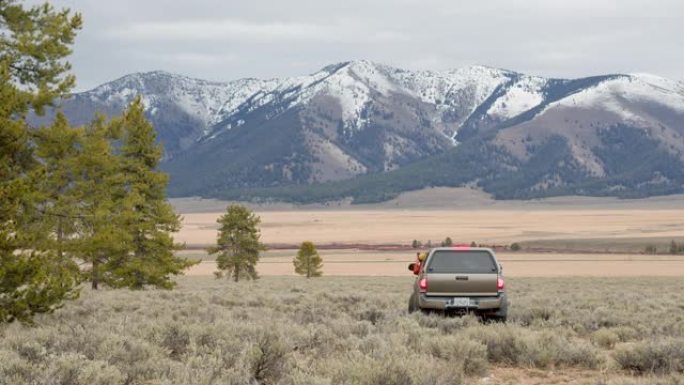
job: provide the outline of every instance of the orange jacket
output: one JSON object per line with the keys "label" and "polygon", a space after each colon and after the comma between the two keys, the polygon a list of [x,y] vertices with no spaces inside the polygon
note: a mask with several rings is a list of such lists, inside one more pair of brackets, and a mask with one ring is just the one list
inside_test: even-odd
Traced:
{"label": "orange jacket", "polygon": [[418,259],[414,264],[413,268],[413,272],[416,276],[417,275],[420,273],[421,266],[421,263]]}

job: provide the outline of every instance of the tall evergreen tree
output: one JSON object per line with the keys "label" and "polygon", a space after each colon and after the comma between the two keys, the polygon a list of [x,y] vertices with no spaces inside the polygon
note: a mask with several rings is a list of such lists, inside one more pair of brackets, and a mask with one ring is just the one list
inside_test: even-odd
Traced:
{"label": "tall evergreen tree", "polygon": [[126,194],[124,207],[130,210],[127,230],[132,240],[131,245],[132,250],[124,262],[112,272],[118,279],[115,285],[139,289],[147,285],[170,289],[175,285],[169,276],[182,274],[183,270],[198,262],[175,256],[174,251],[184,248],[182,244],[175,243],[171,234],[180,230],[180,219],[166,198],[166,190],[168,183],[168,175],[157,170],[162,156],[162,146],[156,143],[156,134],[154,128],[144,115],[144,107],[139,97],[133,101],[120,119],[115,120],[115,124],[119,124],[122,135],[122,143],[120,151],[120,159]]}
{"label": "tall evergreen tree", "polygon": [[101,283],[116,287],[118,283],[117,269],[125,264],[132,240],[126,226],[131,220],[130,211],[125,208],[124,178],[120,172],[119,158],[113,153],[112,140],[117,137],[110,123],[105,122],[105,118],[101,117],[85,128],[80,153],[77,160],[78,167],[76,171],[75,194],[79,209],[78,220],[78,236],[75,247],[78,257],[90,264],[87,275],[93,289],[98,289]]}
{"label": "tall evergreen tree", "polygon": [[0,4],[0,120],[0,322],[18,320],[29,322],[34,313],[51,311],[60,306],[64,299],[75,297],[78,293],[76,289],[77,281],[72,264],[66,263],[54,253],[35,249],[33,242],[36,238],[34,223],[40,218],[36,209],[35,179],[29,177],[38,165],[33,154],[31,137],[33,133],[26,120],[27,115],[32,111],[39,114],[56,98],[67,94],[74,83],[74,77],[68,74],[71,65],[64,60],[71,52],[70,47],[81,24],[80,15],[73,15],[68,11],[57,11],[47,4],[27,9],[12,0],[2,0]]}
{"label": "tall evergreen tree", "polygon": [[76,224],[78,217],[78,204],[75,194],[76,171],[82,137],[82,129],[72,128],[63,114],[58,113],[53,124],[38,130],[35,136],[35,152],[39,161],[39,166],[34,169],[31,175],[33,179],[32,184],[36,189],[37,210],[40,220],[36,221],[34,233],[42,237],[34,242],[34,247],[44,250],[54,250],[59,258],[66,259],[71,259],[68,254],[75,235],[77,231]]}
{"label": "tall evergreen tree", "polygon": [[306,276],[306,278],[319,277],[322,275],[322,260],[314,244],[309,241],[305,241],[301,245],[296,256],[293,261],[296,273],[302,275]]}
{"label": "tall evergreen tree", "polygon": [[266,250],[265,246],[260,242],[260,232],[258,228],[261,219],[244,206],[234,204],[227,207],[226,213],[217,220],[220,226],[217,241],[217,245],[209,248],[207,252],[211,255],[217,254],[218,277],[222,276],[224,272],[236,282],[242,278],[249,279],[257,279],[256,265],[260,256],[260,252]]}

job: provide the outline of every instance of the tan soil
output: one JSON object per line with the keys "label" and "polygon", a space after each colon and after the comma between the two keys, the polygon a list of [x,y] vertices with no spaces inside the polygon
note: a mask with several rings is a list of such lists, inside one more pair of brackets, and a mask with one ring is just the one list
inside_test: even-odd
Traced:
{"label": "tan soil", "polygon": [[500,385],[544,385],[555,384],[592,385],[605,383],[609,380],[618,380],[624,376],[614,373],[604,373],[598,371],[570,368],[545,369],[505,367],[491,367],[488,376],[483,378],[479,379],[478,384]]}
{"label": "tan soil", "polygon": [[[514,210],[446,211],[413,210],[409,211],[325,211],[259,212],[262,222],[262,240],[267,243],[283,243],[290,244],[308,240],[318,243],[362,243],[366,244],[397,243],[409,244],[414,239],[436,243],[450,235],[456,242],[496,244],[545,239],[622,238],[684,237],[684,210],[577,210],[545,210],[523,211]],[[216,241],[216,220],[221,213],[184,214],[183,228],[176,238],[189,244],[209,244]]]}

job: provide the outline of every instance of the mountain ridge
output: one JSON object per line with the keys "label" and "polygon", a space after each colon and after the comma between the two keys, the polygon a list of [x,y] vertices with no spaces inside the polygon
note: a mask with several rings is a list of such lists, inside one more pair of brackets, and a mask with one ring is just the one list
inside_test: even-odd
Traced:
{"label": "mountain ridge", "polygon": [[[85,124],[95,111],[114,115],[136,95],[140,95],[167,151],[162,168],[171,174],[170,195],[188,196],[292,199],[286,191],[324,190],[344,183],[366,191],[376,178],[385,181],[389,195],[408,189],[437,185],[452,186],[473,183],[498,196],[521,198],[570,193],[626,196],[681,192],[683,184],[675,170],[684,158],[684,83],[648,74],[612,74],[573,79],[548,78],[478,65],[443,71],[412,71],[363,60],[331,64],[310,75],[271,79],[244,78],[226,82],[207,81],[159,71],[131,74],[75,95],[61,105],[74,124]],[[617,161],[627,148],[647,154],[647,163],[660,165],[629,177]],[[342,187],[332,200],[351,196],[357,199],[385,199],[378,185],[368,197]],[[415,175],[421,167],[440,168],[443,181],[438,174],[426,179]],[[470,168],[456,177],[435,159],[447,158],[449,167]],[[409,175],[421,185],[396,181]],[[477,161],[462,158],[464,152]]]}

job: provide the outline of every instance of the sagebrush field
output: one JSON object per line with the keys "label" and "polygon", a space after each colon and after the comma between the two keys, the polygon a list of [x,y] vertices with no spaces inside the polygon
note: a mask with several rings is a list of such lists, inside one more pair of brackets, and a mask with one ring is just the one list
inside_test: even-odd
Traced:
{"label": "sagebrush field", "polygon": [[181,277],[177,291],[148,290],[144,291],[104,290],[96,292],[84,288],[80,299],[51,314],[37,317],[35,327],[14,324],[0,328],[0,385],[49,384],[118,385],[123,384],[458,384],[466,383],[513,384],[585,383],[590,384],[681,384],[684,380],[684,294],[680,278],[509,278],[507,282],[511,304],[509,324],[482,324],[475,317],[447,318],[438,315],[408,314],[406,308],[412,277],[325,277],[308,280],[297,277],[266,277],[254,282],[231,282],[204,277]]}
{"label": "sagebrush field", "polygon": [[[256,269],[264,276],[258,281],[236,283],[211,278],[217,266],[202,248],[216,241],[216,219],[225,203],[202,210],[203,202],[193,202],[178,238],[191,246],[183,254],[203,261],[178,280],[177,290],[83,290],[80,300],[69,302],[55,313],[37,316],[35,326],[16,324],[0,326],[0,385],[89,385],[358,384],[362,385],[483,384],[684,384],[684,256],[667,254],[668,242],[684,240],[684,199],[660,201],[576,203],[506,203],[492,202],[441,210],[371,208],[331,210],[261,210],[263,243],[294,245],[306,239],[329,246],[321,249],[324,277],[309,280],[292,275],[295,250],[275,249],[264,253]],[[448,318],[439,315],[407,314],[407,304],[413,278],[405,268],[417,251],[409,248],[383,249],[382,244],[408,244],[414,239],[438,242],[448,235],[458,242],[523,243],[523,251],[497,253],[504,267],[511,304],[508,324],[484,324],[474,317]],[[642,248],[651,242],[658,247],[658,254],[641,254]],[[528,246],[551,247],[551,251],[527,251]]]}

